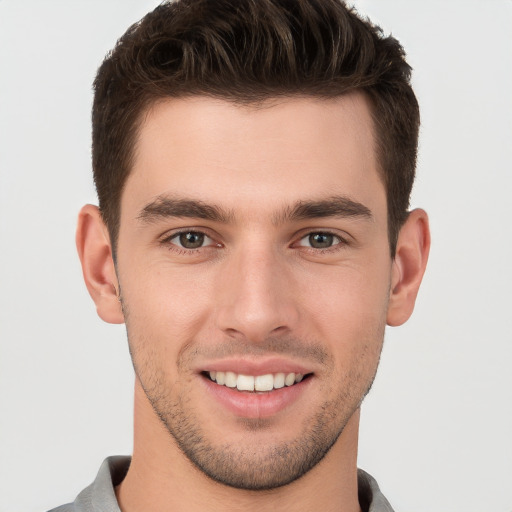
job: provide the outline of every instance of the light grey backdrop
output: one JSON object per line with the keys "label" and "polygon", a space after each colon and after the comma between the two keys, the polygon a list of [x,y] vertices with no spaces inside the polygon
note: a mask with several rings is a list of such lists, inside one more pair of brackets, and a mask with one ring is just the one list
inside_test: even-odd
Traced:
{"label": "light grey backdrop", "polygon": [[[414,82],[422,109],[422,127],[418,177],[412,205],[425,207],[430,212],[433,241],[430,263],[413,318],[405,327],[389,329],[377,381],[363,408],[359,464],[375,476],[397,511],[512,512],[512,200],[512,2],[508,0],[356,0],[357,7],[401,40],[415,69]],[[92,480],[104,456],[131,452],[133,378],[123,327],[101,323],[83,285],[74,246],[74,230],[77,211],[84,202],[96,202],[90,174],[90,125],[91,83],[99,62],[126,28],[158,3],[150,0],[38,1],[0,0],[0,512],[44,510],[70,500]]]}

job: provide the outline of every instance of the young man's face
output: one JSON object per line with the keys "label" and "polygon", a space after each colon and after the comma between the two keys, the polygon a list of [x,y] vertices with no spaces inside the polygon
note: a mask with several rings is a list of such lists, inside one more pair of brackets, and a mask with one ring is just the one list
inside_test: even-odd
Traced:
{"label": "young man's face", "polygon": [[386,193],[378,173],[369,107],[362,95],[349,95],[335,100],[287,99],[259,108],[237,107],[228,102],[200,97],[165,101],[153,106],[141,128],[133,167],[122,196],[117,270],[130,346],[137,377],[150,403],[180,448],[197,467],[215,479],[235,487],[259,489],[284,485],[308,471],[327,453],[358,408],[374,377],[383,343],[393,265],[388,250]]}

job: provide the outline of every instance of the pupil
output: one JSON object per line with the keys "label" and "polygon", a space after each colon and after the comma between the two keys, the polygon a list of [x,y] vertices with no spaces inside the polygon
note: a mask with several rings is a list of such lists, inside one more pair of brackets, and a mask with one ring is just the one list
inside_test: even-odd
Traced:
{"label": "pupil", "polygon": [[327,248],[332,246],[333,242],[333,235],[325,233],[316,233],[310,235],[309,238],[310,245],[315,248]]}
{"label": "pupil", "polygon": [[180,236],[180,242],[183,247],[192,249],[201,247],[204,241],[204,236],[202,233],[194,232],[189,232],[187,233],[182,233]]}

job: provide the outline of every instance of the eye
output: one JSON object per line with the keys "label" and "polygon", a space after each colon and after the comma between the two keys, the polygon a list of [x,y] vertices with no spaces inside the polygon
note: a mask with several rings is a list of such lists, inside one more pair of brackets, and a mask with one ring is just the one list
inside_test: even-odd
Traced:
{"label": "eye", "polygon": [[326,232],[315,232],[307,235],[300,240],[298,246],[309,247],[316,249],[327,249],[335,245],[342,243],[343,241],[340,237]]}
{"label": "eye", "polygon": [[213,245],[213,240],[202,232],[192,231],[182,232],[176,233],[171,237],[167,239],[167,241],[180,247],[186,249],[197,249],[202,247],[206,245]]}

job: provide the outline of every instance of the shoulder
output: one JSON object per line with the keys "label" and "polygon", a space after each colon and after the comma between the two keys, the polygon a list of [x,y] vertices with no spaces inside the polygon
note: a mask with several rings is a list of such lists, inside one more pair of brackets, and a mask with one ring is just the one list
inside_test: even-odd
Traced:
{"label": "shoulder", "polygon": [[75,512],[75,508],[73,503],[69,503],[69,504],[62,505],[58,507],[54,508],[47,512]]}
{"label": "shoulder", "polygon": [[361,509],[365,512],[393,512],[393,509],[388,501],[381,491],[376,481],[372,476],[361,469],[358,469],[358,496]]}
{"label": "shoulder", "polygon": [[116,456],[105,459],[99,470],[95,480],[79,494],[73,503],[65,504],[51,510],[47,512],[88,512],[102,510],[113,512],[120,512],[115,495],[115,486],[119,484],[125,476],[132,458],[125,456]]}

